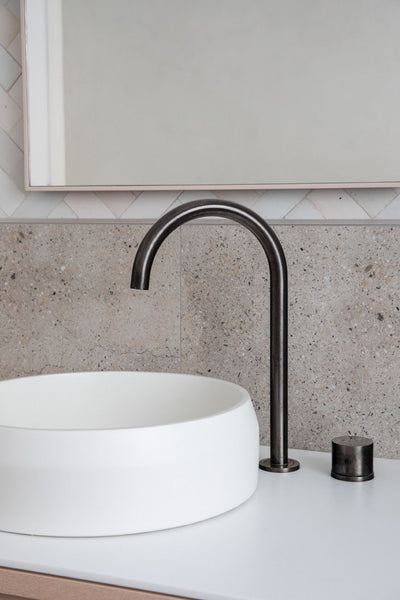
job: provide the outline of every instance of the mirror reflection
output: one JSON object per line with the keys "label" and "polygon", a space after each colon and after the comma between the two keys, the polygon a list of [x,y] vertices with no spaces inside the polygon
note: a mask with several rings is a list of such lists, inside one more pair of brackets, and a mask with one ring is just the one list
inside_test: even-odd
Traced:
{"label": "mirror reflection", "polygon": [[400,3],[395,0],[284,0],[124,0],[25,0],[28,158],[28,179],[30,188],[51,186],[144,189],[309,187],[334,186],[393,185],[400,180],[400,166],[397,158],[400,135],[399,23]]}

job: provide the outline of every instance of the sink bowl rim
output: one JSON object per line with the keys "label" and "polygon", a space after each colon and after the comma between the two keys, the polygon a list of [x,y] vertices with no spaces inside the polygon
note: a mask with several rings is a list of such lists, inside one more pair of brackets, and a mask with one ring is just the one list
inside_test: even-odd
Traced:
{"label": "sink bowl rim", "polygon": [[225,415],[252,401],[249,393],[243,386],[220,378],[210,377],[204,375],[170,372],[140,371],[91,371],[85,371],[54,373],[49,373],[8,379],[0,381],[0,392],[3,385],[14,383],[18,385],[31,380],[56,379],[64,377],[91,375],[102,378],[111,375],[132,375],[136,374],[160,377],[178,377],[182,380],[186,379],[214,382],[229,387],[237,393],[239,399],[230,406],[226,408],[212,412],[203,416],[174,421],[169,423],[165,423],[136,426],[116,427],[59,428],[55,427],[36,427],[0,424],[0,431],[40,432],[42,434],[65,434],[86,435],[91,434],[96,435],[123,432],[127,433],[138,431],[154,430],[158,428],[170,428],[187,426],[192,423],[205,422]]}

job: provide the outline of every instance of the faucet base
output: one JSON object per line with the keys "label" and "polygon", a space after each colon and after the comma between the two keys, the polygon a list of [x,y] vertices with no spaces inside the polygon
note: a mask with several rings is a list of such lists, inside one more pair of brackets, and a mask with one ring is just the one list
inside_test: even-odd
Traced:
{"label": "faucet base", "polygon": [[296,460],[292,459],[288,459],[287,465],[279,466],[281,465],[275,465],[271,463],[271,459],[262,459],[259,463],[259,468],[266,471],[276,473],[287,473],[295,471],[300,468],[300,463]]}

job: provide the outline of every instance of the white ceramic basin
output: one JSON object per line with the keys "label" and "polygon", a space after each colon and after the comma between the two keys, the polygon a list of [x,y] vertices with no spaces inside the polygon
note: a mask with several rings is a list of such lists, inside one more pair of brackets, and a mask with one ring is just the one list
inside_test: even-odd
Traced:
{"label": "white ceramic basin", "polygon": [[124,534],[171,528],[213,517],[239,505],[253,493],[257,485],[259,444],[257,419],[248,393],[242,387],[221,380],[189,375],[130,372],[96,372],[37,376],[0,382],[0,530],[21,533],[56,536],[94,536]]}

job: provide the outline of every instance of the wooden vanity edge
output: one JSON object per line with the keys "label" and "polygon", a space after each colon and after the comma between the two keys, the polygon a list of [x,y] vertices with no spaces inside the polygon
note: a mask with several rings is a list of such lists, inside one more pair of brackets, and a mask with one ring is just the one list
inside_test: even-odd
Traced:
{"label": "wooden vanity edge", "polygon": [[58,576],[15,569],[0,567],[0,600],[12,599],[45,600],[99,600],[189,600],[182,597],[167,595],[135,589]]}

